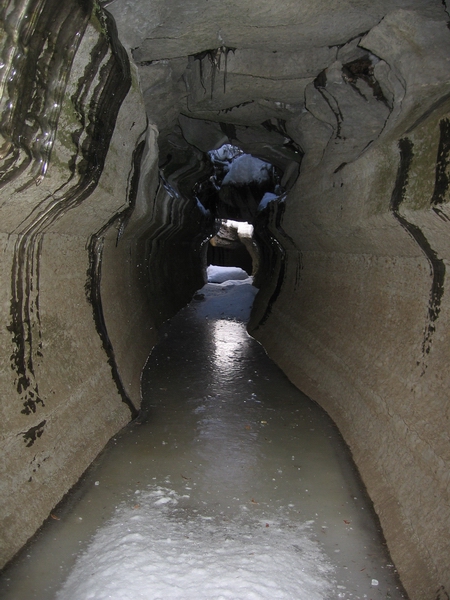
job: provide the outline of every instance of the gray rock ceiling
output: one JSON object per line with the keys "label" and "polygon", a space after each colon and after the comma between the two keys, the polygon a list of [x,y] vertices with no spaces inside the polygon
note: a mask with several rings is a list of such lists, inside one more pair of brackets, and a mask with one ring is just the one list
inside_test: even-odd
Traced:
{"label": "gray rock ceiling", "polygon": [[228,141],[240,146],[244,151],[269,161],[285,172],[283,183],[288,190],[294,183],[303,154],[308,151],[309,168],[319,161],[328,161],[330,172],[354,160],[384,132],[396,125],[394,117],[402,104],[402,118],[411,117],[405,109],[409,94],[422,95],[431,106],[434,88],[437,98],[443,90],[435,81],[448,81],[448,58],[430,65],[427,56],[450,56],[445,5],[437,1],[403,0],[305,2],[261,0],[243,3],[212,0],[151,0],[130,1],[114,0],[108,7],[117,22],[120,37],[137,65],[148,117],[160,130],[160,157],[168,176],[185,194],[189,194],[197,180],[207,178],[208,170],[203,153]]}

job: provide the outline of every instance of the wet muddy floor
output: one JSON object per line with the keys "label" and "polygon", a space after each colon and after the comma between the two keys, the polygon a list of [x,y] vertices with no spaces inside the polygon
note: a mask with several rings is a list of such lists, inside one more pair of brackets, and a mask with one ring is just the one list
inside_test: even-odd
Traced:
{"label": "wet muddy floor", "polygon": [[55,509],[53,516],[0,580],[0,597],[6,600],[53,599],[68,600],[144,598],[148,600],[182,598],[271,600],[275,598],[314,600],[404,598],[379,531],[378,524],[347,449],[332,421],[319,407],[294,387],[265,353],[262,347],[246,333],[245,325],[256,289],[247,281],[206,285],[188,306],[162,327],[160,342],[150,356],[142,377],[144,412],[140,424],[132,424],[116,436],[64,502]]}

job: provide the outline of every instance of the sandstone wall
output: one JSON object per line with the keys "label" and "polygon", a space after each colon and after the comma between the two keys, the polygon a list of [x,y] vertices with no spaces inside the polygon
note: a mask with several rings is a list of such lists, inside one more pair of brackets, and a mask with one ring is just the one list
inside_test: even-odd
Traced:
{"label": "sandstone wall", "polygon": [[[26,16],[31,7],[22,2],[21,10],[3,9],[3,58],[8,57],[6,76],[3,70],[2,139],[2,165],[0,197],[1,282],[0,327],[1,448],[0,501],[1,536],[0,563],[4,564],[25,543],[104,446],[108,439],[137,413],[140,400],[139,374],[153,340],[147,338],[145,350],[127,354],[127,345],[142,325],[130,317],[136,305],[129,302],[131,286],[136,293],[135,265],[130,268],[120,244],[116,247],[118,228],[129,209],[131,199],[129,185],[136,165],[133,156],[145,133],[147,125],[136,77],[132,74],[124,51],[106,35],[106,25],[80,6],[42,5],[31,26]],[[105,324],[112,312],[126,336],[119,344],[116,330],[113,350]],[[103,246],[110,243],[116,253],[113,263],[103,259]],[[112,304],[107,315],[102,312],[102,305]],[[104,290],[104,298],[100,299],[100,284]],[[36,27],[30,38],[28,27]]]}
{"label": "sandstone wall", "polygon": [[199,209],[194,200],[182,198],[175,185],[160,178],[158,168],[158,129],[148,123],[137,72],[119,41],[113,19],[95,3],[47,1],[36,10],[28,0],[17,0],[4,7],[1,15],[3,52],[2,95],[0,199],[1,281],[1,372],[2,413],[0,439],[3,456],[0,477],[0,507],[1,531],[0,566],[10,559],[32,535],[118,429],[137,416],[140,408],[140,375],[149,353],[157,338],[157,326],[183,306],[203,283],[204,244],[213,225],[212,217]]}
{"label": "sandstone wall", "polygon": [[[448,392],[450,384],[448,369],[450,301],[446,280],[450,254],[448,239],[450,223],[449,188],[449,105],[445,78],[438,74],[431,85],[410,48],[407,68],[405,48],[403,68],[399,68],[404,89],[400,100],[392,106],[397,118],[388,122],[382,136],[361,155],[350,162],[339,159],[340,151],[347,152],[345,135],[346,105],[342,102],[342,140],[332,133],[321,147],[317,136],[305,156],[300,178],[286,200],[283,219],[277,218],[275,207],[270,218],[269,239],[276,239],[286,250],[272,265],[272,277],[255,308],[251,331],[297,386],[327,410],[337,424],[349,446],[378,513],[391,554],[411,599],[446,598],[450,587],[450,509],[449,498],[450,432]],[[432,97],[440,86],[442,97],[438,102]],[[391,41],[391,51],[401,54],[399,46]],[[376,41],[373,30],[366,42]],[[309,131],[305,128],[301,131],[304,140]],[[392,64],[388,51],[385,59]]]}

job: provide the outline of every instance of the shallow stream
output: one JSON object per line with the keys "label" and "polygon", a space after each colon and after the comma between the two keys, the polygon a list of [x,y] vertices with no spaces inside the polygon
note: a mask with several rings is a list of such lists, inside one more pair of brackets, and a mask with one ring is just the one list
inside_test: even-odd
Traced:
{"label": "shallow stream", "polygon": [[0,581],[0,597],[6,600],[54,599],[67,600],[139,599],[269,600],[405,599],[381,536],[379,526],[346,447],[334,425],[325,412],[293,386],[256,341],[247,334],[245,325],[256,290],[247,279],[219,284],[210,283],[197,294],[191,304],[163,326],[160,342],[151,354],[143,374],[144,414],[140,424],[132,424],[115,438],[16,561],[5,572]]}

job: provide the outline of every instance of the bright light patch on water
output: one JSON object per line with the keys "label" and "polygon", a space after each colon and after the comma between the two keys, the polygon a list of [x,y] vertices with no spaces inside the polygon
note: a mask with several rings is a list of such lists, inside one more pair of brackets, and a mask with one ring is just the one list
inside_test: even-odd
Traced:
{"label": "bright light patch on water", "polygon": [[[215,321],[211,324],[212,332],[212,337],[214,345],[213,358],[215,365],[218,370],[232,370],[232,362],[231,357],[234,357],[241,352],[243,346],[242,341],[245,334],[245,329],[243,329],[242,324],[237,322],[222,319],[222,320]],[[232,377],[232,371],[229,376]]]}

